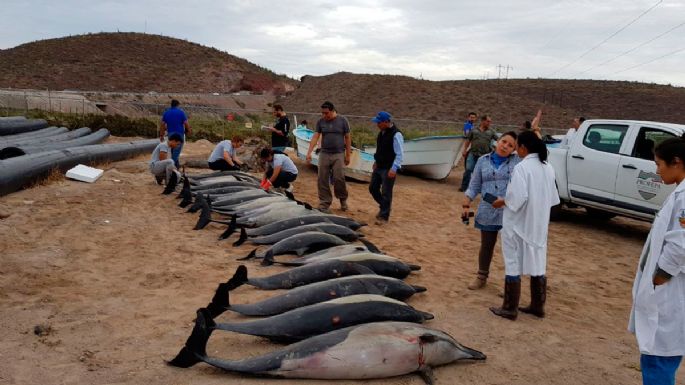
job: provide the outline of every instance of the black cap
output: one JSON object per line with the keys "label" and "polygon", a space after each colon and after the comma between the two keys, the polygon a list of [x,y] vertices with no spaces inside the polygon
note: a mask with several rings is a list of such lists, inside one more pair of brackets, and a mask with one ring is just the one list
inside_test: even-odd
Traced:
{"label": "black cap", "polygon": [[322,109],[328,109],[332,111],[335,109],[334,104],[329,101],[325,101],[321,106]]}

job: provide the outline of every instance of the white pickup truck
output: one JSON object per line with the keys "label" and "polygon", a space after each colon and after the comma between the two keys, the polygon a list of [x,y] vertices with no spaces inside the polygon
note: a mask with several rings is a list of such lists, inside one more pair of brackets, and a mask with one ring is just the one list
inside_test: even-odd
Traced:
{"label": "white pickup truck", "polygon": [[626,216],[644,220],[652,220],[668,195],[676,187],[663,184],[661,179],[656,173],[653,150],[663,140],[682,135],[685,131],[685,125],[643,121],[621,120],[587,120],[578,128],[577,132],[569,141],[567,146],[549,147],[549,160],[555,171],[558,190],[562,204],[585,207],[588,213],[599,218],[610,218],[616,215]]}

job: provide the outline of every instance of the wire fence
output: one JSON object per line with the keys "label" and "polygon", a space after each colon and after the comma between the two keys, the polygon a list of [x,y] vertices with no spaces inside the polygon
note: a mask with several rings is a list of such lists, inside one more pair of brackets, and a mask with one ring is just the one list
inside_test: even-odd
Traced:
{"label": "wire fence", "polygon": [[[152,96],[149,94],[119,93],[92,91],[85,92],[77,91],[55,91],[0,89],[0,111],[5,109],[5,115],[9,115],[11,111],[27,111],[31,110],[54,111],[75,114],[117,114],[137,118],[149,118],[157,121],[169,104],[143,102],[125,99],[133,99]],[[263,122],[268,122],[273,119],[271,112],[267,107],[261,109],[234,107],[223,107],[212,105],[184,103],[182,107],[189,117],[191,124],[193,117],[244,122],[247,127],[258,130]],[[393,119],[401,130],[411,131],[418,135],[463,135],[463,121],[412,119],[398,117]],[[370,121],[374,116],[342,114],[349,121],[352,128],[373,133],[377,127]],[[313,129],[321,116],[320,112],[287,111],[293,127],[305,119],[308,123],[308,127]],[[494,122],[493,127],[500,132],[520,129],[520,125],[507,123]],[[543,133],[552,135],[565,133],[566,129],[550,128],[543,128]],[[158,96],[171,97],[207,96],[206,94],[154,94]],[[109,100],[97,100],[98,97],[105,97]],[[250,95],[239,95],[243,97]]]}

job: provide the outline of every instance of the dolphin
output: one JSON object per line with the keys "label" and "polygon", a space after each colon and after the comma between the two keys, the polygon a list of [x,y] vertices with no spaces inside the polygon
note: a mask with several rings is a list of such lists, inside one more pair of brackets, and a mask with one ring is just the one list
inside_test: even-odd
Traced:
{"label": "dolphin", "polygon": [[330,300],[294,309],[280,314],[252,321],[227,323],[217,323],[213,328],[238,333],[264,337],[277,342],[294,342],[334,330],[360,324],[384,321],[397,321],[419,323],[435,318],[432,314],[417,310],[403,302],[383,296],[371,294],[360,294]]}
{"label": "dolphin", "polygon": [[334,215],[319,213],[316,214],[286,219],[252,229],[247,229],[246,232],[248,236],[258,236],[269,235],[281,231],[295,227],[313,223],[328,222],[348,227],[353,230],[357,230],[367,224],[363,223],[360,223],[350,218]]}
{"label": "dolphin", "polygon": [[283,272],[266,277],[248,278],[246,266],[240,265],[235,274],[239,277],[236,281],[241,281],[264,290],[289,289],[313,283],[346,276],[367,274],[374,275],[375,273],[367,267],[357,264],[343,261],[331,260],[293,268]]}
{"label": "dolphin", "polygon": [[347,242],[353,242],[359,239],[362,235],[344,226],[324,222],[320,222],[287,229],[280,232],[269,235],[256,237],[248,239],[244,228],[241,229],[241,236],[239,240],[234,243],[234,246],[240,246],[244,241],[248,240],[252,243],[261,245],[274,244],[293,235],[309,231],[318,231],[337,236]]}
{"label": "dolphin", "polygon": [[[368,252],[366,253],[356,253],[348,255],[331,257],[309,257],[299,258],[285,262],[278,262],[279,264],[287,266],[300,266],[332,260],[337,260],[354,263],[367,267],[377,274],[402,279],[409,275],[412,271],[416,271],[421,269],[419,265],[408,264],[396,258],[385,255]],[[273,256],[267,252],[261,265],[269,265],[274,263]]]}
{"label": "dolphin", "polygon": [[296,234],[282,240],[274,244],[264,252],[257,254],[257,249],[255,249],[246,256],[237,260],[243,260],[255,258],[263,258],[271,264],[273,263],[273,256],[282,254],[295,253],[300,256],[307,251],[316,251],[330,247],[346,244],[347,242],[336,236],[319,231],[309,231]]}
{"label": "dolphin", "polygon": [[401,280],[394,278],[375,275],[356,275],[332,279],[314,283],[294,288],[281,295],[275,296],[252,304],[230,304],[230,291],[247,282],[246,269],[244,268],[238,270],[233,277],[226,282],[219,285],[211,301],[207,306],[213,318],[228,310],[249,316],[269,316],[279,314],[294,309],[338,298],[359,294],[372,294],[381,295],[403,301],[417,293],[426,291],[425,287],[408,284]]}
{"label": "dolphin", "polygon": [[260,376],[306,379],[323,379],[328,380],[341,379],[360,380],[393,377],[418,372],[427,384],[433,384],[432,368],[461,360],[486,360],[485,354],[462,345],[448,334],[419,324],[402,322],[378,322],[348,327],[309,338],[264,355],[234,361],[208,357],[206,347],[214,326],[213,320],[203,311],[198,311],[195,326],[185,345],[175,358],[168,363],[173,366],[187,368],[201,361],[228,371]]}

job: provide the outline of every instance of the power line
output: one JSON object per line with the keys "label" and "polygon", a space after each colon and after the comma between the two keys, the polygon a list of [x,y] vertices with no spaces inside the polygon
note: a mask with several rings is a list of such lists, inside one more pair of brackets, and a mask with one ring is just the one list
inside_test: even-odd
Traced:
{"label": "power line", "polygon": [[659,5],[664,0],[660,0],[644,12],[643,12],[635,18],[605,39],[596,45],[586,51],[573,61],[563,66],[555,71],[549,75],[550,77],[556,74],[574,64],[591,52],[593,51],[614,37],[644,16]]}
{"label": "power line", "polygon": [[613,57],[605,61],[583,71],[578,74],[583,74],[588,72],[598,67],[602,66],[611,62],[632,52],[656,40],[681,27],[685,25],[685,22],[684,22],[662,33],[647,41],[642,43],[635,47],[631,49]]}
{"label": "power line", "polygon": [[685,51],[685,47],[677,50],[670,52],[666,54],[650,60],[630,67],[616,72],[611,76],[616,75],[633,69],[653,62],[664,58],[681,52]]}

